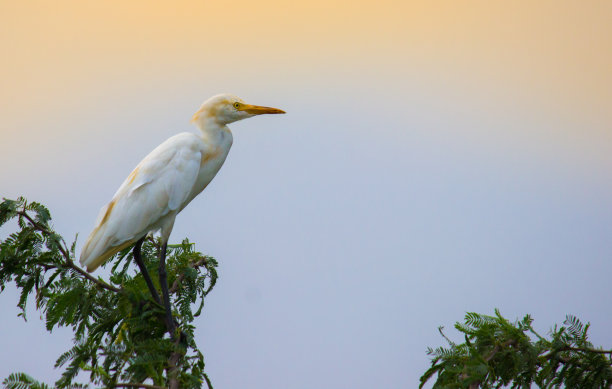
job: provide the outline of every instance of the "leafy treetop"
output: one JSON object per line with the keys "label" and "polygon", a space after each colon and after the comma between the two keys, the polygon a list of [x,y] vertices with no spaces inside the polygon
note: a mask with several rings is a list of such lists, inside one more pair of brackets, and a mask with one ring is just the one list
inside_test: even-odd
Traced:
{"label": "leafy treetop", "polygon": [[533,384],[541,388],[610,388],[612,384],[612,351],[597,349],[588,341],[589,324],[584,324],[574,316],[567,316],[562,326],[555,326],[551,331],[549,339],[537,333],[532,326],[533,319],[527,314],[521,321],[511,322],[506,319],[496,309],[494,317],[475,313],[467,313],[464,322],[455,324],[455,329],[464,335],[465,342],[458,344],[446,337],[441,326],[439,330],[449,346],[428,350],[428,354],[432,356],[432,366],[422,375],[420,389],[435,375],[438,375],[433,388],[531,388]]}
{"label": "leafy treetop", "polygon": [[[17,305],[21,311],[19,315],[26,319],[26,307],[31,298],[44,317],[48,332],[59,326],[71,327],[74,332],[73,346],[57,358],[55,368],[64,368],[61,377],[53,386],[59,388],[84,388],[93,385],[108,388],[160,388],[165,387],[200,388],[204,383],[213,388],[204,369],[204,357],[195,343],[193,320],[202,312],[205,297],[214,286],[217,279],[217,261],[194,250],[194,245],[185,239],[181,244],[168,245],[167,268],[169,288],[173,310],[172,315],[180,335],[173,340],[167,333],[164,320],[165,308],[153,300],[141,273],[134,272],[129,248],[117,254],[116,260],[106,262],[112,265],[109,281],[94,277],[75,264],[75,241],[69,247],[62,237],[52,229],[50,212],[43,205],[21,199],[0,202],[0,227],[10,220],[17,220],[18,230],[0,242],[0,293],[12,281],[21,293]],[[142,248],[142,257],[150,273],[157,274],[160,242],[148,237]],[[6,388],[51,388],[24,373],[13,373],[2,382]],[[89,381],[87,385],[75,382],[79,372],[89,373]]]}

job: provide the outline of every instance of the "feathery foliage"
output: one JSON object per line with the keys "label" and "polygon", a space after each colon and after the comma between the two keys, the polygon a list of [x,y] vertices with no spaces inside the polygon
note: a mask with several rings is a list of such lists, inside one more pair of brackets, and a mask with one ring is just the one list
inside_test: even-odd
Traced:
{"label": "feathery foliage", "polygon": [[[217,261],[194,250],[194,245],[187,240],[175,245],[168,245],[167,258],[167,270],[173,317],[177,328],[177,336],[168,337],[164,319],[165,309],[153,299],[142,275],[130,265],[133,261],[129,247],[116,255],[116,259],[106,262],[112,265],[109,281],[94,277],[75,265],[75,242],[69,247],[61,236],[52,230],[50,213],[43,205],[21,199],[0,202],[0,227],[12,219],[17,220],[18,230],[0,242],[0,293],[8,283],[14,282],[20,292],[17,304],[25,321],[27,304],[33,299],[36,309],[43,314],[48,332],[59,326],[70,327],[74,332],[73,346],[57,358],[55,367],[64,369],[61,378],[52,386],[58,388],[85,388],[90,384],[107,388],[120,387],[166,387],[172,379],[182,388],[212,387],[204,369],[204,357],[195,343],[193,321],[202,311],[204,300],[217,281]],[[142,257],[153,279],[158,280],[160,242],[148,237],[142,248]],[[3,381],[4,388],[51,388],[24,373],[13,373]],[[83,372],[89,375],[89,384],[74,383],[78,374]]]}
{"label": "feathery foliage", "polygon": [[520,321],[510,322],[495,309],[495,317],[470,312],[465,315],[464,323],[455,323],[455,329],[464,335],[465,343],[457,344],[445,336],[442,326],[438,329],[450,347],[429,348],[427,352],[432,358],[432,365],[421,377],[420,389],[435,375],[438,375],[433,388],[530,388],[534,385],[541,388],[609,388],[612,384],[612,351],[597,349],[588,341],[588,333],[589,324],[584,324],[576,317],[568,315],[562,326],[555,326],[550,332],[550,337],[546,338],[538,334],[532,327],[532,319],[528,314]]}

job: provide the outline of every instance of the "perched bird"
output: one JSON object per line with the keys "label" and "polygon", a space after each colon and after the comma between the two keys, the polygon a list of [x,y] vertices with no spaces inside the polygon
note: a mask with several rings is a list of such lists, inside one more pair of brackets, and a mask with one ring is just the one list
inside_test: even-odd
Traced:
{"label": "perched bird", "polygon": [[262,114],[281,114],[286,112],[279,109],[247,104],[239,98],[229,94],[221,94],[208,99],[193,116],[192,121],[200,130],[201,134],[181,133],[170,138],[160,145],[144,158],[128,176],[107,205],[102,208],[95,227],[89,236],[81,252],[80,262],[90,273],[119,251],[141,240],[150,232],[160,231],[163,245],[167,244],[177,214],[187,206],[211,181],[224,163],[232,144],[232,134],[227,124]]}

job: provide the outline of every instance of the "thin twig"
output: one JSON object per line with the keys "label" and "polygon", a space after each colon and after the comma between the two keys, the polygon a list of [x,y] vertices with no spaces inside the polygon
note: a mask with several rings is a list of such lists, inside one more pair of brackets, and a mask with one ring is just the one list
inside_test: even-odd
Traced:
{"label": "thin twig", "polygon": [[[170,295],[168,285],[166,267],[167,244],[164,240],[159,250],[159,265],[158,274],[164,302],[166,314],[166,326],[171,339],[177,347],[181,337],[176,337],[176,329],[170,301]],[[168,389],[179,389],[179,385],[178,376],[180,363],[183,356],[184,355],[176,350],[172,353],[168,361],[167,373],[168,385]]]}
{"label": "thin twig", "polygon": [[212,383],[211,382],[207,374],[205,372],[204,374],[204,378],[206,382],[208,389],[213,389]]}
{"label": "thin twig", "polygon": [[[516,340],[510,339],[501,344],[496,344],[494,348],[490,352],[488,355],[483,358],[487,363],[491,361],[500,350],[507,347],[512,345],[516,345]],[[469,384],[469,389],[478,389],[482,383],[479,379]],[[462,373],[459,378],[463,380],[469,378],[469,375],[466,373]]]}
{"label": "thin twig", "polygon": [[[185,273],[181,273],[183,274],[178,275],[169,290],[169,293],[173,294],[177,292],[179,287],[179,285],[185,277]],[[207,262],[207,258],[206,257],[202,257],[202,258],[194,263],[190,264],[189,267],[196,269],[202,266],[205,266]]]}
{"label": "thin twig", "polygon": [[76,271],[80,274],[98,285],[103,288],[117,293],[121,292],[121,289],[115,287],[103,281],[92,276],[74,264],[74,262],[68,258],[67,259],[67,265],[72,269]]}
{"label": "thin twig", "polygon": [[492,351],[483,359],[487,362],[494,358],[495,355],[502,349],[512,345],[516,345],[516,340],[512,339],[510,339],[501,344],[496,344]]}
{"label": "thin twig", "polygon": [[[64,258],[66,266],[74,270],[84,277],[93,282],[102,288],[118,293],[122,290],[107,283],[100,279],[96,278],[92,276],[76,265],[71,259],[67,249],[60,244],[58,247]],[[37,223],[24,211],[18,211],[19,215],[27,219],[32,225],[35,228],[41,232],[48,234],[51,232],[46,228]]]}
{"label": "thin twig", "polygon": [[[40,231],[41,232],[49,234],[51,231],[36,222],[29,216],[25,210],[21,211],[18,211],[17,214],[27,219],[32,225],[34,227]],[[65,258],[69,258],[68,252],[67,252],[66,248],[60,246],[59,247],[60,252],[62,253]]]}
{"label": "thin twig", "polygon": [[161,386],[144,384],[140,383],[118,383],[112,386],[116,388],[120,387],[131,388],[137,388],[156,389],[168,389],[165,387]]}
{"label": "thin twig", "polygon": [[603,350],[588,348],[579,348],[567,346],[568,347],[564,347],[564,350],[574,351],[578,351],[587,353],[589,352],[591,353],[608,354],[612,355],[612,350]]}

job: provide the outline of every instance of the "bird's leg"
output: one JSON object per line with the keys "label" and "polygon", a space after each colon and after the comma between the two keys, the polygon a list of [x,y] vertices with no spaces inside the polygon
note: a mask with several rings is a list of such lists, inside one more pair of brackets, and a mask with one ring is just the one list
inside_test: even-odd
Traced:
{"label": "bird's leg", "polygon": [[[160,282],[162,289],[162,293],[164,297],[165,316],[165,320],[167,323],[168,331],[174,339],[174,334],[177,323],[173,319],[171,313],[169,299],[169,294],[167,284],[167,278],[165,268],[165,261],[167,244],[163,244],[160,251],[160,265],[159,270]],[[157,291],[142,260],[141,253],[141,247],[146,237],[146,236],[137,242],[133,250],[134,258],[141,271],[149,289],[156,303],[163,305]],[[186,336],[181,332],[181,337]]]}
{"label": "bird's leg", "polygon": [[137,241],[134,247],[133,254],[135,261],[139,268],[154,299],[157,303],[161,305],[161,301],[158,293],[154,285],[142,260],[141,253],[141,248],[146,236]]}
{"label": "bird's leg", "polygon": [[160,253],[159,264],[159,271],[158,271],[163,298],[166,311],[166,320],[169,334],[173,340],[175,337],[175,333],[176,327],[172,316],[170,303],[165,261],[166,257],[167,243],[163,243],[161,247]]}

